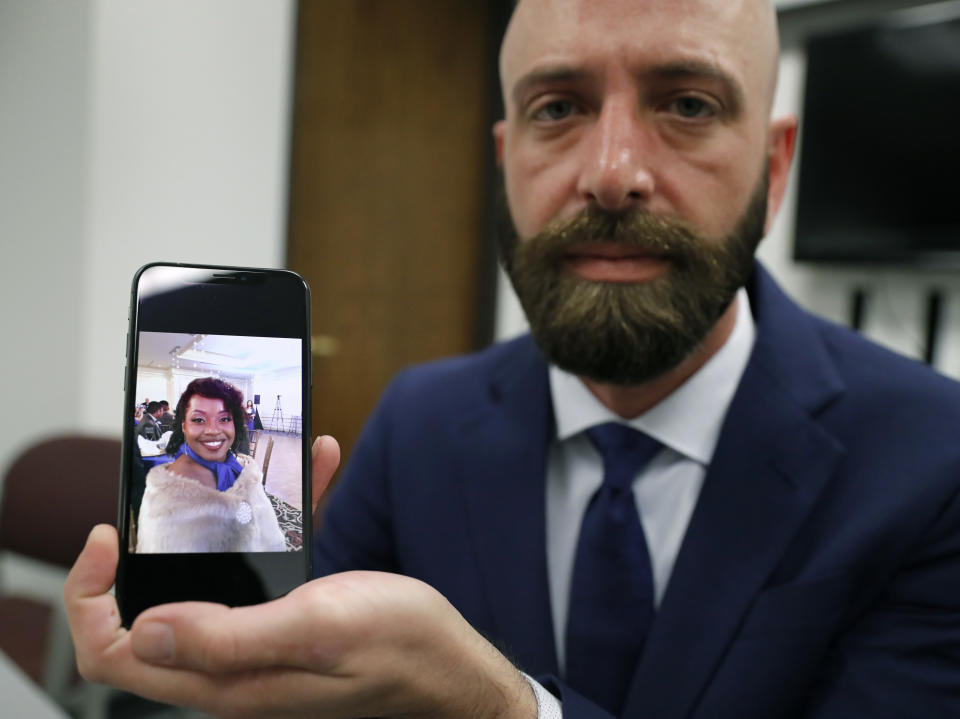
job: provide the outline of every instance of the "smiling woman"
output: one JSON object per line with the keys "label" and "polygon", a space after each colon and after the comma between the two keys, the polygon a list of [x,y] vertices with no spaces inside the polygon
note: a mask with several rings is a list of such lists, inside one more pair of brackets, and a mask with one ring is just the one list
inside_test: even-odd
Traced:
{"label": "smiling woman", "polygon": [[165,449],[174,461],[156,466],[147,475],[146,488],[137,523],[138,533],[136,552],[143,553],[284,551],[284,539],[276,515],[263,487],[260,469],[252,458],[236,452],[246,436],[241,392],[221,379],[201,378],[191,382],[178,400],[173,433]]}

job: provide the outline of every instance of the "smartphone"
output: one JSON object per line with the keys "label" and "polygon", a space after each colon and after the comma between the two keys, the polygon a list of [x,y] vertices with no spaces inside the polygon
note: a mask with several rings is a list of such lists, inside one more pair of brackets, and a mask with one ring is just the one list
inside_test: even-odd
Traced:
{"label": "smartphone", "polygon": [[270,269],[153,263],[140,268],[133,280],[126,353],[122,473],[118,522],[121,551],[115,590],[124,625],[129,626],[142,610],[161,603],[189,600],[211,601],[238,607],[280,597],[312,576],[312,506],[310,472],[310,298],[308,284],[294,272]]}

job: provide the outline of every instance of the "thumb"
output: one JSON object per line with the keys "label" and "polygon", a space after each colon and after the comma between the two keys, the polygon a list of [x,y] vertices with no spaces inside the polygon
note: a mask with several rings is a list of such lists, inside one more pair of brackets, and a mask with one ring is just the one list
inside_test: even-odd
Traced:
{"label": "thumb", "polygon": [[81,671],[89,678],[90,668],[96,667],[109,648],[115,645],[126,636],[114,598],[109,591],[114,582],[118,559],[118,543],[116,529],[106,525],[98,525],[91,532],[85,546],[68,576],[64,585],[64,597],[67,614]]}
{"label": "thumb", "polygon": [[312,509],[314,513],[319,500],[329,483],[340,462],[340,447],[336,440],[328,435],[317,437],[312,446]]}
{"label": "thumb", "polygon": [[68,606],[84,599],[98,597],[108,592],[113,584],[118,561],[119,550],[116,530],[108,525],[98,525],[92,529],[84,547],[69,574],[64,585],[64,598]]}

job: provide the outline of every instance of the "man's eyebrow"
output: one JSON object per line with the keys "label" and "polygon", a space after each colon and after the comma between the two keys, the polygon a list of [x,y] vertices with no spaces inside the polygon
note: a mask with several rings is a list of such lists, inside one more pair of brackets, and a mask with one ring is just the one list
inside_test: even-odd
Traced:
{"label": "man's eyebrow", "polygon": [[705,77],[718,82],[722,85],[730,99],[730,111],[734,114],[738,113],[743,107],[745,103],[745,96],[742,86],[730,73],[715,65],[707,62],[695,60],[685,60],[656,66],[644,71],[641,75],[664,79]]}
{"label": "man's eyebrow", "polygon": [[563,65],[539,68],[531,71],[522,76],[514,83],[511,94],[512,99],[517,106],[521,105],[525,93],[532,87],[542,84],[574,82],[584,79],[590,74],[585,70]]}
{"label": "man's eyebrow", "polygon": [[[745,105],[745,96],[742,86],[730,73],[711,63],[698,60],[683,60],[654,66],[641,72],[640,77],[665,79],[705,77],[720,82],[730,99],[730,112],[737,115]],[[590,77],[591,73],[585,69],[563,65],[535,69],[522,76],[514,83],[511,95],[515,104],[521,107],[524,95],[530,88],[542,84],[578,82]]]}

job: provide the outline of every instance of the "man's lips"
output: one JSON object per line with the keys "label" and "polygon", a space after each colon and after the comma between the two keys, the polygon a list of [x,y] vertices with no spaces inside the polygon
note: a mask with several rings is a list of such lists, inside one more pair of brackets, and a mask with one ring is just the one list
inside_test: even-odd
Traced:
{"label": "man's lips", "polygon": [[658,276],[668,268],[669,261],[666,257],[647,250],[616,243],[591,243],[572,246],[564,254],[564,265],[572,273],[583,279],[600,282],[642,282],[650,280]]}

